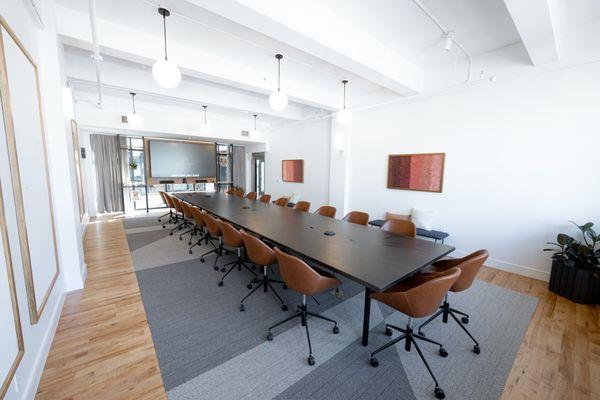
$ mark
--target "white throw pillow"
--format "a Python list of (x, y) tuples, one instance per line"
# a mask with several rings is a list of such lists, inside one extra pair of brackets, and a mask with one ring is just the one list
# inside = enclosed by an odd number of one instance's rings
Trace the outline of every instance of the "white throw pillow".
[(411, 213), (411, 221), (415, 224), (417, 228), (428, 230), (432, 230), (432, 226), (434, 219), (435, 215), (435, 211), (431, 210), (412, 208)]

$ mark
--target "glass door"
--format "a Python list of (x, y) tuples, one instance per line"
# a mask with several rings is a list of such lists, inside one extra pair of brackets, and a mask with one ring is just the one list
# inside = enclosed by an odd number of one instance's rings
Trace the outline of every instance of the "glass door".
[(264, 153), (253, 153), (252, 160), (253, 158), (253, 171), (252, 175), (253, 187), (254, 191), (259, 195), (264, 194), (265, 190), (265, 162)]

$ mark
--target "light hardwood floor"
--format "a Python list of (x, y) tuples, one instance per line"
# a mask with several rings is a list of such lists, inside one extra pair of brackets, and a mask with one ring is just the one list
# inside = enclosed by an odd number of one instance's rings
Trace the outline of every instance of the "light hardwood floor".
[[(84, 245), (88, 272), (85, 290), (68, 295), (38, 391), (37, 399), (166, 399), (149, 329), (132, 265), (122, 222), (118, 217), (97, 222), (89, 226)], [(600, 306), (589, 306), (572, 303), (549, 292), (545, 282), (485, 267), (478, 277), (493, 284), (538, 298), (539, 302), (506, 383), (503, 399), (600, 399)]]

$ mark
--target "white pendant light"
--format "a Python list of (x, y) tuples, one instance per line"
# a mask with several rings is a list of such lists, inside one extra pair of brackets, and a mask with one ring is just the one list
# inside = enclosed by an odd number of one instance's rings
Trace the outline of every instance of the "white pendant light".
[(281, 73), (280, 68), (281, 60), (284, 56), (281, 54), (276, 54), (275, 56), (277, 60), (278, 65), (277, 76), (277, 90), (271, 93), (269, 99), (269, 103), (272, 108), (276, 111), (281, 111), (285, 110), (288, 104), (288, 99), (286, 94), (281, 91), (280, 84), (280, 77)]
[(207, 119), (207, 106), (205, 105), (203, 105), (204, 113), (204, 122), (200, 130), (202, 134), (208, 134), (212, 133), (212, 128), (210, 124), (208, 124)]
[(352, 112), (347, 108), (346, 101), (346, 86), (348, 82), (348, 80), (342, 80), (343, 86), (343, 108), (338, 111), (336, 115), (336, 118), (338, 122), (342, 125), (346, 125), (351, 123), (352, 119)]
[(135, 99), (136, 93), (132, 92), (130, 94), (132, 98), (132, 113), (131, 113), (127, 115), (127, 123), (133, 127), (141, 126), (142, 122), (142, 117), (138, 114), (136, 114), (135, 105)]
[(168, 60), (167, 53), (166, 17), (170, 16), (170, 10), (159, 6), (158, 13), (163, 16), (163, 26), (164, 40), (165, 54), (164, 59), (157, 60), (152, 67), (152, 73), (155, 80), (160, 86), (167, 88), (175, 88), (181, 83), (181, 73), (177, 65), (171, 61)]
[(257, 129), (257, 114), (253, 114), (254, 120), (254, 129), (251, 131), (250, 132), (249, 136), (256, 139), (260, 137), (260, 133)]

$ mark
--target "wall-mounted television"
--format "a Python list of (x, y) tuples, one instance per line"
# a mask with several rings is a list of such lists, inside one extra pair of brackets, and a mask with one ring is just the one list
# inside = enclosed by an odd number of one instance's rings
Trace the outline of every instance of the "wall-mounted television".
[(214, 182), (216, 174), (216, 156), (215, 143), (178, 140), (158, 139), (147, 139), (146, 143), (147, 170), (149, 183), (160, 183), (161, 180), (172, 180), (176, 183), (184, 181), (191, 183), (201, 180)]

